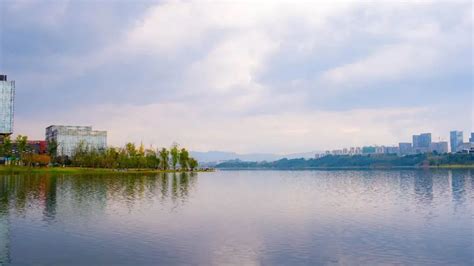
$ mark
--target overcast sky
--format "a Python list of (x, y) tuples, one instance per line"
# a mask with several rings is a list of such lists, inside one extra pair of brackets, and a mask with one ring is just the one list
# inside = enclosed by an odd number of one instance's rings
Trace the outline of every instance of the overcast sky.
[(0, 1), (0, 70), (17, 83), (15, 134), (28, 134), (31, 139), (43, 139), (45, 127), (51, 124), (90, 125), (109, 132), (109, 145), (121, 145), (127, 141), (142, 142), (147, 145), (168, 146), (174, 141), (193, 150), (222, 150), (226, 151), (288, 153), (376, 144), (396, 144), (400, 141), (411, 141), (412, 133), (433, 132), (433, 140), (447, 140), (451, 129), (465, 130), (465, 139), (473, 127), (473, 7), (471, 1), (416, 2), (396, 1), (380, 3), (334, 2), (305, 2), (251, 1), (247, 2), (205, 1)]

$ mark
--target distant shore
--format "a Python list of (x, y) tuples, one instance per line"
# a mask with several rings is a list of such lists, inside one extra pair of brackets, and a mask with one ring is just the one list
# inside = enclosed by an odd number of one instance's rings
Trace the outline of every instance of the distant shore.
[(0, 173), (8, 173), (12, 174), (21, 173), (48, 173), (71, 174), (135, 174), (146, 174), (169, 173), (188, 173), (207, 172), (211, 172), (216, 171), (211, 168), (199, 169), (191, 171), (189, 170), (176, 170), (168, 169), (170, 170), (148, 169), (119, 169), (97, 168), (68, 167), (38, 167), (16, 166), (0, 166)]
[(260, 167), (217, 167), (216, 170), (265, 170), (288, 171), (295, 170), (293, 171), (314, 170), (401, 170), (405, 169), (410, 170), (421, 170), (425, 169), (429, 170), (438, 169), (474, 169), (474, 165), (441, 165), (437, 166), (402, 166), (372, 167), (368, 167), (364, 166), (360, 167), (355, 166), (339, 167), (311, 167), (289, 168), (282, 168)]

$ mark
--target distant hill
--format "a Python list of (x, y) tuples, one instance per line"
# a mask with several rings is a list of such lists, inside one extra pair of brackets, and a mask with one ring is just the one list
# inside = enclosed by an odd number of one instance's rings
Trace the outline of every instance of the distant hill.
[(201, 152), (195, 151), (191, 151), (190, 153), (192, 157), (196, 158), (199, 162), (204, 163), (209, 163), (213, 162), (215, 163), (228, 161), (233, 160), (248, 161), (248, 162), (252, 161), (259, 162), (265, 161), (269, 162), (279, 160), (285, 158), (289, 159), (304, 158), (306, 159), (313, 158), (318, 151), (292, 154), (283, 155), (267, 153), (256, 153), (240, 154), (233, 152), (215, 151)]

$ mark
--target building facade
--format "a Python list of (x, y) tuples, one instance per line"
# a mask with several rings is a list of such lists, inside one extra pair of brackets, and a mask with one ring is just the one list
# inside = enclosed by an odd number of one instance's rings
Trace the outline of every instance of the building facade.
[(413, 135), (413, 151), (416, 153), (425, 153), (430, 151), (431, 141), (431, 133), (423, 133), (419, 135)]
[(464, 143), (462, 143), (457, 146), (457, 152), (464, 153), (471, 153), (471, 150), (474, 150), (474, 143), (466, 142)]
[(463, 144), (463, 132), (461, 131), (456, 131), (456, 130), (450, 132), (450, 143), (451, 151), (452, 153), (456, 153), (458, 151), (458, 147)]
[(15, 86), (15, 81), (7, 81), (7, 75), (0, 75), (0, 136), (3, 137), (13, 134), (14, 110)]
[(46, 141), (49, 143), (55, 142), (57, 146), (56, 152), (57, 156), (73, 156), (75, 151), (77, 147), (81, 144), (85, 145), (86, 148), (90, 150), (105, 150), (107, 146), (107, 131), (95, 131), (89, 126), (71, 126), (53, 125), (46, 128)]
[(412, 144), (413, 143), (399, 143), (399, 155), (401, 156), (408, 155), (413, 153)]
[(471, 133), (471, 136), (469, 140), (470, 143), (474, 143), (474, 133)]
[[(47, 142), (43, 140), (32, 140), (27, 142), (26, 148), (24, 152), (32, 154), (39, 154), (37, 155), (47, 154)], [(17, 142), (13, 142), (12, 145), (12, 155), (15, 157), (19, 158), (21, 154), (20, 153), (19, 146)]]
[(435, 152), (440, 154), (447, 153), (448, 153), (448, 142), (444, 141), (439, 141), (441, 142), (432, 142), (431, 145), (431, 152)]
[(387, 146), (386, 148), (385, 146), (384, 153), (387, 154), (399, 154), (399, 147), (393, 146)]

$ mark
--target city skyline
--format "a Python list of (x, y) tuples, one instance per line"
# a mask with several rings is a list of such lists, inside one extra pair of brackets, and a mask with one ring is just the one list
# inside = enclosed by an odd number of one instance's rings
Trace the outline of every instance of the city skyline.
[[(472, 56), (472, 19), (471, 2), (401, 4), (393, 2), (377, 5), (343, 2), (336, 4), (299, 4), (277, 3), (224, 5), (192, 2), (153, 2), (127, 3), (15, 2), (5, 1), (0, 4), (5, 20), (14, 23), (2, 23), (2, 46), (0, 52), (0, 71), (16, 82), (15, 134), (29, 135), (31, 139), (44, 139), (44, 128), (52, 124), (88, 125), (109, 131), (108, 142), (115, 147), (129, 141), (157, 147), (168, 146), (175, 141), (195, 151), (217, 150), (244, 153), (254, 152), (291, 153), (356, 146), (381, 145), (396, 145), (400, 142), (412, 142), (412, 136), (418, 132), (432, 132), (432, 141), (450, 141), (450, 130), (464, 131), (464, 141), (468, 140), (473, 129)], [(101, 13), (101, 20), (88, 19)], [(77, 16), (89, 12), (91, 16)]]

